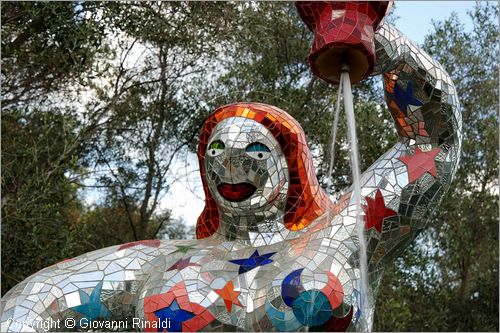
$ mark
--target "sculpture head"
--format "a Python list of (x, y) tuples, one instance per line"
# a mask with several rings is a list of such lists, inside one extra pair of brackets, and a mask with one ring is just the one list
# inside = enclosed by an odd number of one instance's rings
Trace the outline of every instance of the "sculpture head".
[(226, 213), (236, 217), (244, 217), (249, 221), (255, 218), (265, 218), (281, 212), (283, 225), (290, 230), (299, 230), (307, 226), (313, 220), (324, 213), (332, 203), (320, 187), (314, 173), (311, 157), (302, 128), (291, 116), (284, 111), (272, 106), (256, 103), (239, 103), (221, 107), (212, 113), (205, 122), (200, 138), (198, 153), (201, 174), (206, 198), (205, 207), (197, 223), (197, 238), (208, 237), (218, 230), (222, 214)]
[(209, 139), (204, 158), (204, 163), (208, 187), (219, 208), (241, 215), (256, 214), (263, 214), (271, 209), (280, 205), (286, 198), (289, 181), (289, 177), (286, 159), (280, 146), (272, 134), (266, 127), (252, 119), (241, 117), (231, 117), (223, 120), (215, 126)]

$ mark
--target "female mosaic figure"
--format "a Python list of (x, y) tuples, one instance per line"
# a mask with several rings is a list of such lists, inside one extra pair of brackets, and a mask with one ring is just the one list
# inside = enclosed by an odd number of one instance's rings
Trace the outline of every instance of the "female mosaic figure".
[[(372, 320), (373, 304), (365, 314), (360, 303), (358, 251), (353, 203), (348, 193), (334, 205), (318, 185), (304, 134), (299, 124), (285, 112), (273, 106), (254, 103), (239, 103), (218, 108), (206, 121), (200, 137), (198, 154), (207, 204), (197, 223), (197, 240), (170, 241), (148, 240), (135, 242), (91, 252), (46, 268), (20, 283), (1, 299), (0, 331), (114, 329), (156, 331), (224, 331), (359, 330), (369, 328)], [(461, 138), (461, 120), (455, 88), (444, 69), (388, 23), (377, 31), (375, 44), (377, 53), (376, 74), (383, 74), (387, 104), (399, 134), (399, 141), (362, 174), (362, 200), (368, 249), (369, 277), (372, 287), (377, 288), (385, 261), (425, 226), (427, 213), (436, 207), (449, 185), (458, 164)]]

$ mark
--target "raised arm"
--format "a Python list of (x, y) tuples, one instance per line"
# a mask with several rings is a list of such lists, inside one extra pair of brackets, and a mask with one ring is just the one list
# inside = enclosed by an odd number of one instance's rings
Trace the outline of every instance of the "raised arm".
[(398, 142), (363, 173), (361, 181), (370, 272), (376, 270), (386, 257), (407, 241), (413, 239), (417, 232), (425, 227), (429, 214), (439, 203), (449, 186), (458, 165), (461, 145), (461, 119), (460, 108), (455, 88), (449, 76), (442, 66), (390, 24), (383, 24), (376, 34), (377, 61), (374, 75), (383, 73), (386, 102), (395, 123), (399, 138)]

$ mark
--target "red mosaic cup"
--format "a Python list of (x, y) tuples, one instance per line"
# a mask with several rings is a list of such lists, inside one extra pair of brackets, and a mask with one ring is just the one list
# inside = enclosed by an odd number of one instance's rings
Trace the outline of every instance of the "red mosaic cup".
[(325, 81), (337, 84), (340, 80), (341, 69), (343, 64), (348, 65), (351, 82), (356, 83), (367, 77), (372, 71), (376, 60), (374, 40), (375, 32), (383, 18), (390, 10), (393, 1), (351, 1), (345, 2), (300, 1), (295, 3), (299, 14), (308, 27), (314, 34), (314, 38), (311, 51), (309, 56), (309, 60), (313, 73)]

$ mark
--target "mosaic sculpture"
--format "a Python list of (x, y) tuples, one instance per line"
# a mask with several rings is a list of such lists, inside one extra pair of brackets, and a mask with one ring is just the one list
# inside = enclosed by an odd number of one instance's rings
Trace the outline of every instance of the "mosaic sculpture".
[[(356, 221), (349, 189), (338, 202), (333, 203), (318, 184), (303, 129), (291, 116), (276, 107), (257, 103), (239, 103), (221, 107), (208, 117), (201, 132), (198, 154), (206, 204), (197, 224), (197, 240), (166, 241), (144, 240), (98, 250), (48, 267), (21, 282), (1, 299), (0, 331), (59, 330), (227, 331), (330, 331), (361, 330), (369, 328), (373, 319), (373, 307), (362, 313), (359, 283), (358, 239), (354, 231)], [(426, 217), (438, 204), (450, 183), (458, 164), (461, 141), (461, 118), (455, 88), (448, 75), (440, 65), (392, 26), (384, 22), (375, 34), (376, 61), (373, 74), (383, 74), (387, 104), (399, 134), (399, 141), (362, 174), (361, 179), (370, 284), (374, 290), (378, 286), (385, 263), (426, 225)]]

